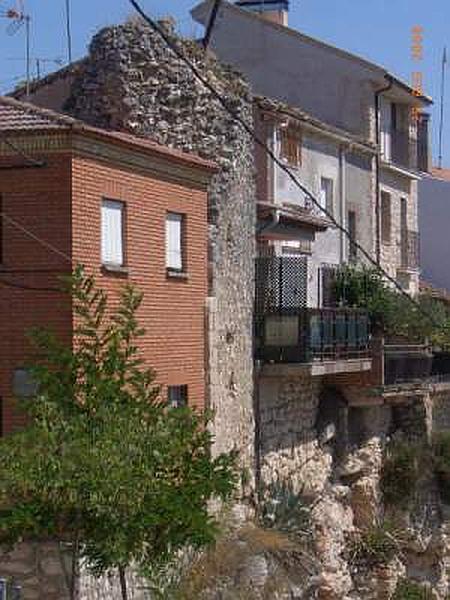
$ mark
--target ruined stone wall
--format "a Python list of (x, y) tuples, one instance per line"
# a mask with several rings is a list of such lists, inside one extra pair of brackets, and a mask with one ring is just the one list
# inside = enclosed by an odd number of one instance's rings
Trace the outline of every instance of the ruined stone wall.
[[(189, 70), (143, 22), (135, 20), (124, 25), (104, 29), (93, 39), (89, 54), (74, 83), (64, 110), (93, 125), (150, 137), (160, 143), (214, 160), (220, 168), (209, 189), (209, 224), (210, 298), (206, 309), (209, 332), (209, 348), (207, 362), (209, 381), (209, 405), (215, 412), (214, 428), (217, 452), (236, 448), (240, 451), (243, 464), (253, 468), (253, 406), (252, 318), (254, 286), (255, 182), (253, 144), (251, 140)], [(252, 103), (249, 87), (237, 73), (219, 64), (212, 55), (206, 55), (196, 43), (181, 40), (174, 35), (173, 39), (193, 61), (196, 66), (221, 93), (229, 106), (248, 122), (252, 123)]]

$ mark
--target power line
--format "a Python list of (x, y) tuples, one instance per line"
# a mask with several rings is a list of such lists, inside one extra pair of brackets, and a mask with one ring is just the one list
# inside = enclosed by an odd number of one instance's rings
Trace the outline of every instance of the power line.
[(45, 240), (42, 239), (16, 221), (11, 217), (4, 212), (5, 211), (0, 211), (0, 217), (17, 229), (41, 245), (51, 251), (68, 261), (72, 264), (72, 258)]
[[(25, 153), (22, 149), (15, 145), (4, 132), (0, 132), (0, 139), (16, 153), (26, 160), (28, 167), (34, 167), (41, 168), (46, 166), (46, 161), (38, 160)], [(1, 169), (9, 168), (7, 169), (22, 168), (17, 165), (13, 166), (4, 166), (0, 167)]]
[(340, 231), (348, 238), (350, 242), (381, 274), (429, 320), (433, 325), (437, 325), (434, 318), (424, 310), (422, 306), (404, 290), (397, 280), (384, 270), (360, 244), (355, 240), (347, 229), (337, 221), (332, 213), (322, 206), (312, 193), (302, 184), (266, 144), (234, 109), (230, 107), (219, 91), (204, 77), (193, 63), (173, 42), (170, 37), (158, 23), (148, 15), (144, 11), (136, 0), (128, 0), (138, 13), (163, 40), (170, 50), (187, 65), (194, 75), (217, 100), (225, 110), (251, 137), (264, 151), (277, 166), (286, 173), (296, 187), (308, 197), (316, 207), (320, 209), (336, 227)]

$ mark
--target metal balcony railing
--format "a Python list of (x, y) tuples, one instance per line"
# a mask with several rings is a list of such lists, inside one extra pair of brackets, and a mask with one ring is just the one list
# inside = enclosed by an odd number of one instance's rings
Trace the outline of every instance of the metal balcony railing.
[(305, 308), (301, 309), (286, 309), (277, 313), (258, 315), (255, 322), (255, 340), (256, 358), (265, 362), (288, 363), (307, 363), (315, 361), (325, 361), (346, 360), (354, 358), (361, 358), (369, 356), (369, 343), (370, 337), (368, 316), (366, 312), (358, 309), (322, 309)]

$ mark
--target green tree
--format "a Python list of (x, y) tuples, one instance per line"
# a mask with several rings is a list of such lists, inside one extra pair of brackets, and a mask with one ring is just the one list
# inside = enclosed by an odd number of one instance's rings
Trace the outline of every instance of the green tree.
[(36, 398), (26, 401), (25, 408), (30, 417), (30, 427), (0, 441), (0, 541), (15, 544), (20, 540), (50, 538), (70, 542), (73, 552), (73, 565), (70, 587), (73, 598), (78, 561), (83, 558), (94, 574), (100, 575), (112, 569), (119, 570), (123, 599), (127, 598), (125, 571), (130, 564), (143, 568), (171, 559), (183, 546), (200, 547), (214, 540), (217, 527), (207, 508), (210, 498), (229, 499), (237, 482), (235, 453), (211, 457), (212, 438), (208, 428), (209, 416), (186, 408), (169, 410), (155, 385), (155, 373), (142, 362), (137, 342), (145, 334), (135, 317), (143, 296), (130, 286), (124, 287), (117, 308), (109, 311), (107, 295), (79, 267), (71, 279), (71, 291), (76, 319), (71, 347), (62, 344), (50, 333), (43, 331), (33, 332), (33, 338), (39, 351), (39, 358), (32, 370), (38, 387)]

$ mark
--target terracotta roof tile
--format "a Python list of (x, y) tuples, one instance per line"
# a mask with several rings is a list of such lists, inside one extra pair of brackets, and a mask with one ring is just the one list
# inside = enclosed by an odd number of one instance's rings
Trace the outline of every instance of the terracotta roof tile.
[(0, 133), (32, 133), (38, 131), (67, 130), (90, 136), (94, 136), (115, 142), (125, 143), (139, 149), (153, 152), (169, 159), (176, 160), (213, 171), (217, 171), (217, 165), (213, 162), (202, 158), (194, 154), (190, 154), (182, 151), (164, 146), (149, 138), (140, 137), (124, 132), (107, 130), (91, 126), (82, 121), (54, 111), (46, 109), (8, 97), (0, 96)]

